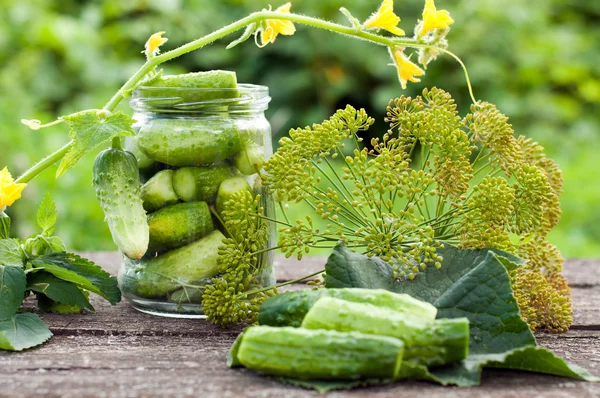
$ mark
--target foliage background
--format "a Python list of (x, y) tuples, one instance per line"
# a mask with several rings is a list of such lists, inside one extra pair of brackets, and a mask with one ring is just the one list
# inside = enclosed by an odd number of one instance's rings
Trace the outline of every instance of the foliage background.
[[(456, 22), (450, 34), (450, 49), (463, 58), (470, 71), (477, 98), (496, 103), (511, 119), (516, 131), (538, 140), (564, 170), (563, 219), (550, 238), (569, 257), (600, 257), (600, 8), (600, 2), (579, 0), (437, 0), (438, 8), (449, 9)], [(71, 0), (0, 0), (0, 166), (8, 165), (16, 176), (42, 157), (66, 143), (67, 133), (63, 125), (34, 133), (18, 123), (21, 118), (37, 118), (43, 121), (81, 109), (101, 107), (143, 61), (141, 51), (150, 33), (165, 30), (170, 40), (164, 48), (171, 48), (208, 33), (251, 12), (268, 6), (268, 0), (129, 0), (83, 1)], [(166, 66), (166, 72), (175, 73), (221, 68), (235, 70), (240, 81), (270, 85), (273, 99), (268, 115), (272, 122), (275, 139), (285, 135), (289, 128), (319, 122), (345, 103), (365, 108), (378, 119), (375, 130), (384, 131), (383, 113), (389, 99), (403, 94), (385, 49), (304, 27), (294, 36), (281, 38), (261, 51), (250, 41), (227, 52), (224, 41), (176, 60)], [(47, 189), (52, 192), (62, 216), (58, 232), (74, 250), (114, 250), (91, 184), (91, 168), (94, 156), (90, 155), (57, 182), (51, 169), (29, 184), (24, 198), (9, 210), (21, 236), (33, 232), (34, 210)], [(464, 78), (457, 64), (446, 56), (431, 64), (421, 84), (411, 84), (405, 94), (414, 95), (427, 86), (436, 85), (451, 92), (466, 114), (469, 104)], [(362, 20), (378, 7), (380, 0), (295, 0), (294, 11), (342, 22), (338, 7), (345, 6)], [(396, 2), (396, 11), (402, 18), (401, 27), (410, 32), (422, 9), (422, 0)]]

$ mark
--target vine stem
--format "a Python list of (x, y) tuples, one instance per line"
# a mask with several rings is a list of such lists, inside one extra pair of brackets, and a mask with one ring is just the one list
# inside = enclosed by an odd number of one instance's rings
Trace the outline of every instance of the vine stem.
[[(209, 34), (165, 53), (149, 58), (129, 79), (104, 106), (102, 110), (113, 111), (124, 98), (128, 97), (130, 93), (143, 78), (158, 65), (201, 48), (250, 25), (271, 19), (276, 20), (286, 20), (348, 36), (371, 42), (382, 46), (395, 47), (430, 48), (441, 51), (453, 57), (463, 67), (472, 101), (476, 103), (466, 67), (459, 57), (447, 50), (431, 45), (419, 43), (413, 38), (391, 38), (364, 31), (354, 26), (347, 26), (303, 15), (270, 11), (255, 12), (249, 15)], [(31, 180), (40, 173), (61, 159), (68, 151), (75, 142), (71, 141), (68, 144), (46, 157), (24, 173), (16, 181), (25, 183)], [(117, 141), (113, 140), (115, 146), (120, 145)]]

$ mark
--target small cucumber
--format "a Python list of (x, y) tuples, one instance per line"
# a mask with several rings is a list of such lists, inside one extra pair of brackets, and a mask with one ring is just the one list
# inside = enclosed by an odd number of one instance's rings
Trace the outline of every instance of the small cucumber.
[(356, 332), (345, 333), (323, 330), (311, 330), (287, 327), (277, 328), (266, 326), (254, 326), (246, 330), (241, 337), (241, 341), (234, 344), (229, 362), (231, 366), (242, 365), (269, 375), (302, 379), (315, 379), (322, 380), (341, 379), (352, 380), (364, 378), (375, 378), (394, 379), (398, 376), (402, 361), (404, 345), (399, 339), (383, 336), (368, 335)]
[(243, 147), (241, 152), (237, 154), (234, 160), (234, 165), (242, 174), (246, 175), (250, 175), (257, 174), (263, 167), (265, 161), (264, 148), (254, 144), (248, 144)]
[(147, 222), (147, 218), (140, 195), (140, 179), (137, 161), (132, 153), (115, 148), (102, 151), (95, 160), (93, 171), (93, 183), (102, 208), (114, 242), (123, 254), (132, 259), (141, 259), (147, 251), (149, 243), (149, 228)]
[(137, 136), (127, 136), (123, 138), (123, 146), (124, 150), (128, 151), (134, 154), (138, 162), (138, 169), (145, 170), (150, 168), (154, 165), (155, 161), (151, 159), (143, 152), (142, 152), (138, 145), (138, 140)]
[(215, 206), (217, 211), (219, 215), (223, 218), (222, 213), (226, 208), (225, 203), (230, 200), (235, 193), (242, 191), (247, 191), (253, 193), (252, 189), (244, 177), (233, 177), (225, 180), (219, 185)]
[(237, 80), (236, 73), (231, 71), (214, 70), (212, 71), (172, 75), (165, 75), (151, 81), (146, 85), (155, 87), (197, 89), (210, 89), (208, 90), (183, 90), (177, 93), (184, 101), (188, 102), (192, 101), (196, 102), (227, 98), (235, 98), (239, 97), (239, 93), (237, 89)]
[(258, 320), (261, 325), (280, 326), (290, 326), (299, 327), (310, 308), (322, 297), (333, 297), (351, 302), (368, 303), (378, 307), (393, 310), (404, 314), (409, 317), (417, 317), (421, 319), (433, 321), (436, 317), (437, 309), (432, 305), (405, 294), (398, 294), (382, 289), (344, 288), (346, 289), (321, 289), (317, 290), (305, 289), (284, 293), (271, 297), (264, 302), (260, 309)]
[(150, 237), (149, 253), (162, 252), (180, 247), (193, 242), (205, 236), (214, 229), (210, 210), (206, 202), (193, 202), (191, 203), (181, 203), (161, 209), (148, 215), (148, 221)]
[(219, 256), (218, 249), (222, 244), (224, 236), (220, 231), (215, 230), (203, 238), (193, 243), (171, 251), (143, 262), (140, 267), (134, 269), (135, 275), (126, 275), (121, 278), (122, 282), (138, 296), (150, 298), (167, 296), (171, 292), (173, 292), (181, 287), (180, 283), (193, 284), (216, 275), (219, 269), (217, 261)]
[(200, 123), (196, 120), (188, 119), (155, 119), (142, 126), (138, 134), (138, 142), (141, 149), (147, 156), (159, 162), (178, 167), (185, 166), (199, 166), (213, 164), (224, 160), (240, 152), (242, 148), (241, 141), (237, 130), (232, 121), (217, 119), (206, 120)]
[(173, 177), (173, 187), (178, 197), (187, 202), (200, 201), (213, 202), (217, 194), (220, 184), (226, 179), (232, 176), (232, 168), (226, 164), (221, 164), (204, 167), (184, 167), (177, 170)]
[(379, 307), (369, 304), (346, 301), (331, 297), (323, 297), (316, 302), (305, 316), (301, 326), (308, 329), (315, 329), (334, 330), (340, 332), (357, 332), (376, 335), (394, 337), (402, 340), (406, 345), (404, 359), (428, 366), (442, 365), (464, 359), (468, 355), (469, 325), (467, 318), (449, 319), (443, 319), (432, 321), (408, 317), (404, 314), (388, 309)]
[(174, 170), (164, 170), (157, 173), (141, 187), (141, 197), (143, 201), (144, 208), (149, 212), (153, 212), (166, 206), (170, 206), (179, 202), (179, 198), (173, 187), (173, 176), (175, 172)]

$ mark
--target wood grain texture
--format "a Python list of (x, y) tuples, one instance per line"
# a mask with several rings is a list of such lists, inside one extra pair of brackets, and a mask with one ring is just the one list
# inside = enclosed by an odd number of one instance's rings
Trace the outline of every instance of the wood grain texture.
[[(92, 302), (98, 312), (71, 316), (48, 314), (42, 316), (56, 335), (49, 343), (39, 348), (21, 353), (0, 352), (0, 397), (172, 397), (291, 397), (318, 397), (323, 395), (311, 391), (285, 385), (247, 370), (229, 369), (225, 366), (228, 349), (240, 331), (239, 327), (222, 329), (204, 321), (161, 318), (139, 313), (125, 302), (112, 306), (94, 296)], [(600, 384), (580, 382), (552, 376), (497, 370), (485, 370), (481, 387), (467, 389), (445, 388), (423, 382), (403, 382), (394, 385), (328, 393), (327, 397), (372, 397), (391, 398), (416, 396), (437, 398), (474, 397), (600, 397)], [(574, 325), (571, 331), (559, 335), (537, 333), (538, 342), (573, 362), (589, 369), (593, 374), (600, 375), (600, 278), (598, 261), (569, 261), (565, 272), (573, 287)], [(288, 280), (319, 270), (325, 262), (325, 258), (308, 258), (300, 262), (278, 258), (276, 262), (280, 280)], [(117, 272), (120, 260), (116, 253), (85, 253), (113, 274)], [(296, 284), (287, 288), (295, 289), (303, 286)]]

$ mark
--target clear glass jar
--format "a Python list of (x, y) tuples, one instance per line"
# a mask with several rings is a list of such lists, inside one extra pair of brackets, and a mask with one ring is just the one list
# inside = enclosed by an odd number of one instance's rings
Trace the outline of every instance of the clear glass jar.
[[(218, 275), (218, 249), (227, 233), (222, 216), (228, 194), (240, 189), (247, 189), (254, 195), (260, 194), (264, 214), (270, 218), (274, 216), (273, 202), (262, 185), (258, 172), (264, 161), (272, 155), (271, 128), (264, 114), (270, 100), (267, 87), (240, 84), (237, 89), (207, 89), (140, 87), (134, 92), (130, 103), (134, 111), (136, 137), (127, 137), (124, 146), (138, 158), (143, 198), (150, 228), (150, 247), (147, 254), (140, 260), (131, 260), (124, 256), (119, 276), (119, 284), (124, 297), (139, 311), (163, 316), (198, 318), (204, 317), (201, 305), (203, 287)], [(257, 256), (258, 265), (264, 270), (259, 282), (265, 287), (275, 284), (272, 251)], [(272, 248), (275, 230), (269, 221), (268, 246)]]

